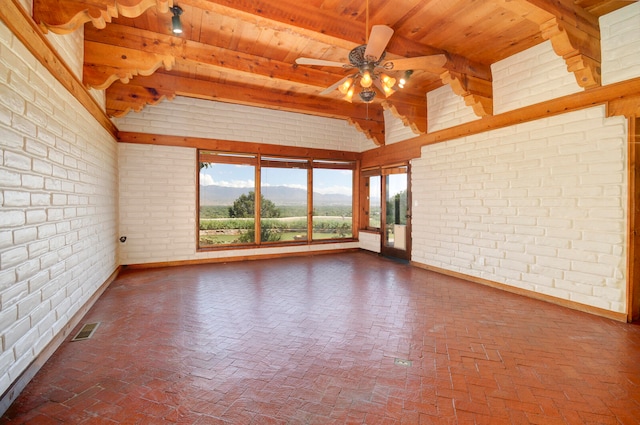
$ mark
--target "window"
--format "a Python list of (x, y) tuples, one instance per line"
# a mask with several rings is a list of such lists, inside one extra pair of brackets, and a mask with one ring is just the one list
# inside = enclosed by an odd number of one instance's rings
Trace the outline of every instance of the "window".
[(312, 224), (313, 232), (313, 240), (353, 238), (353, 198), (352, 194), (353, 176), (353, 170), (345, 168), (350, 164), (324, 162), (314, 161), (313, 178), (314, 183)]
[(256, 160), (255, 156), (223, 154), (208, 152), (200, 152), (199, 205), (199, 247), (255, 243), (255, 186)]
[(228, 153), (200, 150), (199, 155), (199, 249), (241, 246), (268, 245), (283, 243), (308, 243), (353, 238), (353, 184), (356, 162), (270, 156), (257, 154)]
[(308, 237), (307, 223), (308, 211), (308, 177), (309, 161), (266, 157), (261, 157), (261, 192), (268, 207), (261, 208), (261, 242), (307, 241)]
[(381, 226), (381, 176), (373, 176), (367, 177), (368, 195), (367, 194), (368, 212), (368, 219), (367, 227), (373, 229), (379, 229)]
[(362, 213), (360, 221), (363, 228), (371, 230), (379, 230), (381, 227), (382, 201), (381, 197), (382, 193), (382, 173), (380, 168), (374, 168), (370, 169), (362, 170), (361, 176), (362, 178), (362, 185), (361, 189), (363, 193), (361, 200), (363, 204)]

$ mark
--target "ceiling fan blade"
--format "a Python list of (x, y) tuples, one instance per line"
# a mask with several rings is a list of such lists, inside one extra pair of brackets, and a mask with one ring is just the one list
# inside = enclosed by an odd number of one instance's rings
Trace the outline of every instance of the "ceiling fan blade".
[(394, 32), (393, 29), (385, 25), (374, 25), (371, 30), (370, 36), (367, 45), (366, 49), (364, 54), (365, 58), (372, 57), (376, 60), (380, 58), (392, 36)]
[(434, 55), (410, 58), (386, 61), (382, 66), (389, 66), (388, 64), (392, 65), (391, 70), (424, 70), (436, 73), (441, 72), (443, 66), (447, 60), (446, 56), (443, 53)]
[(324, 60), (319, 59), (300, 57), (295, 60), (296, 64), (303, 65), (314, 65), (318, 66), (339, 67), (345, 67), (346, 64), (340, 62)]
[(329, 94), (336, 89), (351, 77), (353, 77), (353, 75), (349, 75), (338, 81), (321, 92), (320, 91), (320, 95), (325, 95)]

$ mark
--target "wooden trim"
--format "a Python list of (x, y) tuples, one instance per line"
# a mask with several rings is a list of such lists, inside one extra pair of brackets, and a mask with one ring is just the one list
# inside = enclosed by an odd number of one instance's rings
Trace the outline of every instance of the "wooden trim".
[(638, 188), (635, 183), (638, 181), (638, 158), (640, 155), (640, 151), (637, 146), (638, 142), (638, 136), (637, 132), (640, 131), (638, 119), (635, 115), (628, 117), (628, 165), (628, 214), (627, 247), (628, 248), (627, 257), (627, 321), (630, 322), (637, 318), (638, 305), (636, 305), (637, 301), (640, 297), (636, 292), (640, 290), (640, 285), (637, 283), (640, 278), (637, 274), (639, 264), (636, 258), (636, 250), (638, 227), (640, 223), (637, 222), (638, 212), (640, 210)]
[(258, 160), (257, 155), (250, 156), (248, 155), (218, 155), (209, 151), (200, 150), (198, 153), (198, 162), (200, 163), (204, 162), (211, 163), (237, 164), (246, 165), (257, 166)]
[[(310, 245), (313, 241), (313, 222), (314, 212), (313, 191), (314, 187), (313, 174), (313, 170), (310, 166), (307, 170), (307, 240)], [(353, 196), (351, 204), (353, 209), (354, 201), (353, 203)], [(352, 177), (352, 185), (353, 183), (353, 175)]]
[(498, 115), (484, 117), (478, 120), (435, 132), (422, 135), (400, 142), (369, 150), (362, 153), (362, 168), (368, 168), (399, 161), (404, 161), (421, 157), (421, 147), (428, 145), (486, 132), (506, 127), (605, 104), (609, 110), (609, 104), (626, 104), (640, 94), (640, 77), (622, 82), (595, 88), (506, 112)]
[(360, 212), (363, 198), (362, 199), (362, 194), (359, 189), (361, 186), (361, 179), (360, 172), (359, 161), (356, 161), (356, 166), (352, 173), (352, 206), (352, 237), (357, 240), (359, 237), (359, 230), (362, 216), (361, 218)]
[[(281, 161), (265, 159), (260, 158), (260, 163), (261, 167), (272, 168), (282, 168), (305, 169), (311, 169), (310, 163), (309, 159), (302, 161)], [(285, 157), (282, 158), (285, 159)]]
[(193, 137), (172, 136), (132, 132), (118, 132), (118, 142), (125, 143), (146, 144), (195, 148), (204, 150), (245, 153), (253, 153), (265, 155), (288, 157), (305, 157), (317, 159), (354, 161), (360, 159), (360, 153), (354, 152), (280, 145), (212, 139)]
[(564, 307), (592, 314), (614, 320), (624, 322), (628, 321), (626, 313), (620, 313), (607, 310), (568, 300), (562, 299), (548, 295), (504, 284), (440, 268), (413, 261), (409, 263), (416, 267), (471, 282), (480, 284), (502, 290), (508, 292), (547, 302)]
[(19, 39), (41, 64), (51, 73), (54, 78), (67, 89), (98, 122), (106, 130), (115, 138), (117, 138), (117, 129), (106, 113), (56, 51), (41, 31), (19, 3), (15, 0), (7, 0), (0, 8), (0, 18), (12, 32), (15, 37)]
[(288, 252), (272, 254), (264, 254), (224, 257), (218, 258), (211, 258), (188, 260), (161, 262), (135, 264), (129, 265), (123, 265), (123, 270), (128, 269), (143, 269), (182, 266), (208, 264), (236, 262), (283, 258), (307, 256), (330, 254), (337, 254), (360, 251), (360, 248), (341, 248), (339, 249), (293, 252)]
[(71, 332), (81, 321), (86, 314), (100, 297), (111, 283), (115, 280), (121, 270), (121, 266), (118, 266), (114, 271), (102, 284), (87, 301), (74, 315), (69, 321), (47, 345), (20, 375), (10, 385), (0, 398), (0, 415), (6, 411), (37, 373), (65, 340), (67, 339)]

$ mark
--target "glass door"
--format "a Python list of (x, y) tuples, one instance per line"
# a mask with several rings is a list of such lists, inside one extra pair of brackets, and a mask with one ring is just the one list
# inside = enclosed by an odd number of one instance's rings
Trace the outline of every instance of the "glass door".
[(383, 210), (381, 216), (382, 221), (381, 225), (382, 233), (382, 254), (388, 256), (409, 260), (411, 248), (411, 228), (409, 177), (409, 166), (398, 166), (400, 167), (387, 168), (382, 170), (382, 190), (384, 195)]

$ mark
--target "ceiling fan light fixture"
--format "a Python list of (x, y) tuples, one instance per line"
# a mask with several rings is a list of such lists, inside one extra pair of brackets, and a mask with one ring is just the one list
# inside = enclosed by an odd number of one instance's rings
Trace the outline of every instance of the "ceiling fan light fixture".
[(341, 93), (346, 95), (349, 91), (350, 88), (352, 88), (353, 80), (353, 78), (349, 78), (342, 84), (338, 87)]
[(347, 102), (352, 103), (352, 98), (355, 91), (354, 87), (352, 85), (348, 90), (344, 98), (344, 100), (349, 101)]
[(385, 97), (388, 97), (391, 96), (394, 92), (395, 94), (395, 90), (394, 90), (390, 87), (385, 84), (382, 85), (382, 86)]
[(371, 73), (367, 70), (365, 70), (362, 75), (360, 82), (360, 85), (364, 88), (368, 88), (372, 86), (373, 80), (371, 76)]
[(359, 94), (359, 96), (363, 102), (367, 103), (371, 103), (375, 97), (377, 93), (373, 90), (368, 88), (364, 88)]
[(398, 86), (403, 89), (409, 79), (413, 72), (413, 70), (406, 70), (403, 76), (399, 81)]
[(380, 74), (380, 78), (382, 82), (384, 87), (390, 89), (394, 87), (396, 83), (396, 79), (387, 75), (383, 73), (384, 74)]
[(172, 21), (172, 32), (175, 34), (181, 34), (183, 31), (181, 22), (180, 17), (183, 11), (179, 6), (172, 6), (170, 9), (173, 14)]

